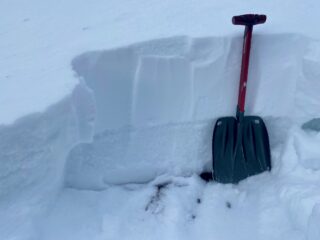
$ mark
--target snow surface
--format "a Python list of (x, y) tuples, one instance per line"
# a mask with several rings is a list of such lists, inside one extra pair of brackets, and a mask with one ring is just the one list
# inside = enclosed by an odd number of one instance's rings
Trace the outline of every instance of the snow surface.
[[(0, 57), (0, 123), (0, 239), (30, 240), (113, 239), (296, 239), (318, 240), (320, 236), (318, 224), (320, 220), (320, 135), (319, 131), (320, 83), (320, 35), (316, 25), (320, 4), (316, 1), (204, 1), (92, 1), (79, 1), (1, 0), (0, 47), (2, 53)], [(248, 178), (237, 185), (224, 185), (211, 182), (206, 184), (196, 175), (205, 170), (210, 170), (212, 129), (216, 118), (228, 115), (234, 115), (240, 67), (243, 28), (232, 25), (230, 19), (234, 15), (249, 12), (268, 14), (267, 24), (255, 27), (248, 85), (246, 113), (263, 116), (269, 131), (272, 155), (273, 171)]]

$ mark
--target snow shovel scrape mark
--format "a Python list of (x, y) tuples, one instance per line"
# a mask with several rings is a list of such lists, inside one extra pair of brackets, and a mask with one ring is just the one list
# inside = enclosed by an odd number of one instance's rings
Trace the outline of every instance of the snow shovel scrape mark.
[(156, 190), (155, 192), (148, 203), (145, 208), (145, 211), (151, 211), (151, 213), (156, 214), (163, 212), (164, 208), (164, 206), (159, 204), (161, 199), (164, 195), (163, 191), (168, 187), (168, 185), (172, 184), (172, 182), (170, 181), (168, 182), (160, 183), (155, 185)]

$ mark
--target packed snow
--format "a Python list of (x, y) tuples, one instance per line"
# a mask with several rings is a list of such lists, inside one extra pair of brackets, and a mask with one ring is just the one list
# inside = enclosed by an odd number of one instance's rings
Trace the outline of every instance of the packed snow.
[[(320, 220), (320, 34), (316, 26), (320, 4), (316, 1), (231, 1), (123, 1), (78, 1), (3, 0), (0, 4), (1, 21), (0, 26), (0, 106), (0, 210), (0, 239), (17, 240), (195, 239), (319, 240), (320, 236), (318, 224)], [(267, 14), (267, 23), (254, 27), (245, 114), (261, 116), (265, 120), (270, 137), (273, 170), (242, 181), (236, 185), (205, 182), (198, 175), (203, 171), (211, 171), (211, 146), (213, 126), (217, 117), (234, 115), (237, 98), (242, 42), (243, 27), (231, 25), (231, 16), (250, 12)]]

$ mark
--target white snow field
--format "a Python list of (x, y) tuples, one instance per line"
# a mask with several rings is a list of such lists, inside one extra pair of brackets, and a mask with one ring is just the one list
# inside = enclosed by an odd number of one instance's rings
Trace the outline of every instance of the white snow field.
[[(0, 9), (0, 240), (92, 240), (141, 239), (268, 240), (320, 240), (320, 30), (318, 29), (320, 2), (315, 0), (303, 1), (244, 1), (146, 0), (90, 1), (80, 0), (58, 1), (22, 0), (1, 0)], [(211, 168), (211, 145), (213, 126), (218, 117), (235, 115), (241, 56), (243, 27), (231, 25), (231, 16), (245, 13), (265, 13), (268, 17), (267, 22), (254, 28), (246, 105), (246, 115), (260, 115), (266, 122), (270, 137), (273, 171), (248, 178), (235, 185), (202, 181), (198, 174)]]

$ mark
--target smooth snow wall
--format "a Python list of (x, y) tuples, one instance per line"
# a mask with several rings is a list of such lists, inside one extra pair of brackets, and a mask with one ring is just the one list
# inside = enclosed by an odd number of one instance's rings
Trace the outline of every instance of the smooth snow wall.
[[(71, 187), (100, 189), (111, 183), (142, 182), (147, 181), (161, 174), (186, 175), (200, 172), (211, 163), (211, 140), (214, 121), (217, 117), (235, 114), (241, 58), (242, 38), (228, 36), (201, 38), (176, 37), (146, 42), (116, 49), (88, 52), (76, 57), (72, 64), (75, 71), (93, 92), (96, 104), (95, 135), (92, 143), (78, 145), (69, 153), (66, 174), (66, 184)], [(259, 115), (265, 118), (272, 134), (277, 132), (276, 125), (271, 122), (278, 118), (299, 123), (305, 120), (319, 115), (320, 96), (316, 90), (320, 88), (320, 42), (302, 36), (291, 34), (280, 34), (278, 35), (254, 35), (252, 49), (246, 104), (246, 113)]]

